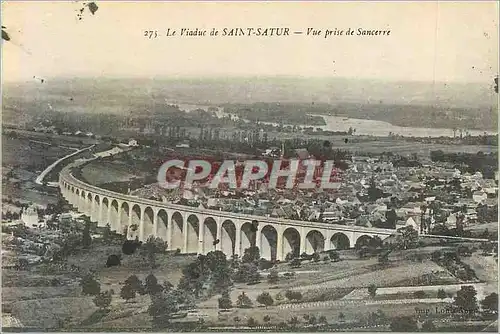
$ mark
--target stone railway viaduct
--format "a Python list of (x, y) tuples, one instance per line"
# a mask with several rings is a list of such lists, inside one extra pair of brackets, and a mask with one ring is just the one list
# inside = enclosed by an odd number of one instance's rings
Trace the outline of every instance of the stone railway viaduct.
[[(222, 250), (227, 256), (236, 255), (243, 255), (243, 251), (254, 243), (260, 248), (261, 257), (270, 260), (284, 260), (289, 251), (297, 254), (319, 252), (332, 249), (343, 249), (355, 247), (356, 243), (377, 236), (383, 239), (396, 232), (395, 230), (342, 225), (336, 224), (280, 219), (268, 217), (248, 215), (179, 205), (136, 197), (107, 190), (85, 183), (72, 175), (71, 170), (82, 163), (75, 162), (62, 170), (59, 177), (59, 185), (63, 196), (69, 203), (102, 227), (109, 224), (112, 230), (122, 234), (127, 234), (127, 238), (132, 239), (137, 237), (143, 242), (150, 236), (160, 237), (167, 242), (169, 251), (178, 249), (183, 253), (205, 254), (214, 250)], [(258, 228), (253, 228), (254, 223)]]

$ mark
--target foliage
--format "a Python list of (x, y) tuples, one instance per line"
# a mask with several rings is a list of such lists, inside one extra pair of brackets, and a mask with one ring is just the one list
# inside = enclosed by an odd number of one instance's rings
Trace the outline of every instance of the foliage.
[(268, 282), (271, 284), (275, 284), (279, 282), (279, 275), (277, 270), (271, 270), (268, 275), (267, 278)]
[(123, 254), (128, 255), (135, 253), (136, 249), (140, 247), (141, 245), (140, 243), (134, 240), (125, 240), (122, 246), (122, 250)]
[(220, 251), (214, 251), (209, 253), (206, 255), (199, 255), (197, 259), (185, 267), (182, 272), (183, 275), (179, 283), (178, 288), (184, 290), (193, 295), (198, 298), (202, 292), (206, 291), (208, 295), (225, 292), (232, 284), (230, 263), (226, 258), (224, 253)]
[(339, 256), (338, 252), (334, 251), (330, 251), (328, 255), (329, 255), (330, 259), (336, 262), (340, 260), (340, 256)]
[(159, 292), (163, 290), (163, 288), (162, 286), (158, 284), (158, 281), (156, 277), (151, 273), (145, 278), (145, 292), (148, 294), (154, 294)]
[(300, 301), (302, 298), (303, 297), (301, 292), (298, 291), (288, 290), (285, 292), (285, 296), (288, 300), (293, 301)]
[(426, 332), (431, 332), (436, 331), (436, 327), (434, 323), (429, 319), (430, 320), (426, 320), (422, 325), (422, 330)]
[(416, 290), (413, 294), (415, 298), (421, 299), (425, 297), (426, 295), (425, 291), (421, 290), (417, 291)]
[(93, 300), (95, 305), (101, 310), (107, 310), (111, 303), (112, 299), (112, 295), (111, 291), (106, 291), (96, 295)]
[(246, 292), (243, 292), (238, 296), (236, 304), (238, 308), (251, 308), (253, 305), (252, 301), (250, 299), (245, 293)]
[(495, 313), (498, 313), (498, 294), (496, 293), (492, 293), (487, 296), (481, 301), (481, 306), (484, 311)]
[(92, 242), (92, 238), (90, 232), (90, 221), (86, 221), (85, 224), (82, 237), (82, 244), (84, 248), (89, 248)]
[(164, 253), (167, 247), (166, 242), (164, 241), (160, 238), (155, 238), (154, 236), (150, 236), (147, 240), (145, 244), (140, 248), (143, 249), (147, 259), (151, 268), (155, 268), (156, 266), (156, 254), (159, 253)]
[(445, 291), (443, 290), (445, 289), (439, 289), (437, 293), (437, 297), (441, 299), (443, 299), (447, 297), (447, 295)]
[(258, 269), (256, 265), (252, 263), (243, 263), (239, 268), (234, 274), (232, 279), (236, 282), (243, 283), (255, 283), (259, 282), (261, 278)]
[(103, 231), (102, 238), (105, 243), (109, 242), (111, 238), (111, 227), (109, 223), (107, 223)]
[(371, 297), (375, 297), (377, 289), (377, 287), (373, 284), (372, 284), (368, 287), (368, 291)]
[(124, 281), (125, 285), (129, 285), (133, 291), (141, 294), (145, 294), (145, 290), (142, 284), (142, 283), (136, 275), (131, 275)]
[(221, 298), (218, 299), (218, 304), (220, 309), (231, 309), (232, 307), (232, 302), (228, 291), (226, 291), (222, 294)]
[(117, 265), (121, 265), (121, 257), (122, 256), (113, 254), (113, 255), (108, 256), (108, 258), (106, 262), (106, 267), (117, 266)]
[(318, 318), (318, 322), (322, 324), (326, 324), (328, 323), (326, 317), (327, 316), (322, 315)]
[(94, 278), (92, 274), (87, 274), (80, 280), (80, 285), (82, 289), (82, 294), (85, 295), (98, 295), (100, 292), (101, 286), (100, 288), (100, 283)]
[(273, 262), (270, 261), (265, 259), (260, 259), (258, 262), (259, 270), (265, 270), (273, 268), (274, 266)]
[(258, 322), (252, 317), (250, 317), (247, 322), (247, 325), (251, 327), (259, 325), (258, 324)]
[(167, 327), (170, 323), (173, 314), (179, 311), (178, 298), (171, 292), (166, 293), (159, 293), (150, 295), (151, 299), (151, 303), (148, 309), (148, 313), (153, 319), (153, 329), (163, 329)]
[(418, 328), (416, 320), (415, 321), (412, 317), (404, 316), (400, 316), (402, 317), (397, 317), (393, 319), (390, 325), (390, 327), (391, 331), (396, 332), (416, 332)]
[(299, 268), (301, 265), (301, 260), (297, 258), (294, 258), (290, 263), (289, 265), (293, 268)]
[(299, 321), (297, 317), (295, 316), (291, 317), (289, 320), (289, 324), (293, 327), (294, 327), (299, 324)]
[(263, 321), (266, 323), (270, 322), (271, 318), (269, 315), (265, 315), (263, 318)]
[(241, 262), (244, 263), (249, 263), (257, 261), (260, 259), (260, 252), (258, 247), (256, 246), (252, 246), (244, 250), (244, 253), (241, 259)]
[(461, 310), (464, 310), (470, 312), (475, 312), (478, 308), (477, 301), (476, 297), (477, 293), (474, 286), (461, 286), (461, 289), (457, 293), (456, 297), (454, 298), (453, 305), (457, 307)]
[(271, 295), (267, 292), (264, 292), (258, 296), (256, 300), (259, 304), (265, 305), (266, 307), (271, 306), (274, 304), (274, 301)]
[(128, 301), (135, 298), (136, 296), (136, 291), (134, 290), (130, 284), (124, 284), (121, 289), (120, 293), (120, 297), (127, 301)]

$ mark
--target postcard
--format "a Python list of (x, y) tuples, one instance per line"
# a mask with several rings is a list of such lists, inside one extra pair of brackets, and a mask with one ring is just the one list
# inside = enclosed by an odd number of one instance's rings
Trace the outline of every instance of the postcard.
[(13, 332), (498, 332), (498, 5), (495, 1), (421, 2), (149, 1), (2, 1), (2, 257), (2, 331)]

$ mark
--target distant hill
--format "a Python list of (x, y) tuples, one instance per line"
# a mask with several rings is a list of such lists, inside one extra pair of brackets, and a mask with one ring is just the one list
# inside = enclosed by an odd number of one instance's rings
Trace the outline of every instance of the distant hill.
[[(231, 103), (279, 102), (284, 103), (317, 104), (327, 104), (344, 116), (388, 121), (396, 125), (434, 126), (442, 114), (448, 114), (443, 121), (453, 120), (453, 126), (490, 130), (497, 129), (497, 95), (493, 89), (493, 82), (464, 84), (456, 83), (386, 82), (367, 80), (278, 77), (266, 78), (254, 78), (176, 79), (161, 78), (149, 79), (134, 78), (118, 79), (83, 78), (71, 79), (46, 79), (44, 83), (32, 82), (21, 84), (4, 84), (4, 107), (29, 113), (31, 109), (52, 108), (59, 110), (98, 113), (127, 113), (149, 109), (153, 109), (169, 100), (184, 103), (217, 105)], [(417, 112), (419, 117), (409, 117), (408, 113)]]

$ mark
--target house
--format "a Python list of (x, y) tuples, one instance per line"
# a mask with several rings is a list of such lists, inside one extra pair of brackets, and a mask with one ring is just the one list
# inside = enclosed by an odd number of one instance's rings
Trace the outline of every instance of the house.
[(28, 228), (38, 227), (39, 222), (37, 209), (36, 206), (32, 205), (22, 212), (21, 216), (21, 220)]
[(176, 143), (176, 148), (190, 148), (190, 144), (189, 141), (185, 141), (181, 142), (177, 144)]
[(479, 203), (480, 203), (487, 199), (487, 194), (485, 192), (481, 191), (475, 191), (472, 196), (474, 202)]
[(421, 222), (420, 221), (420, 217), (418, 216), (410, 216), (406, 221), (405, 225), (406, 227), (411, 226), (414, 230), (419, 231), (420, 231), (420, 226)]

